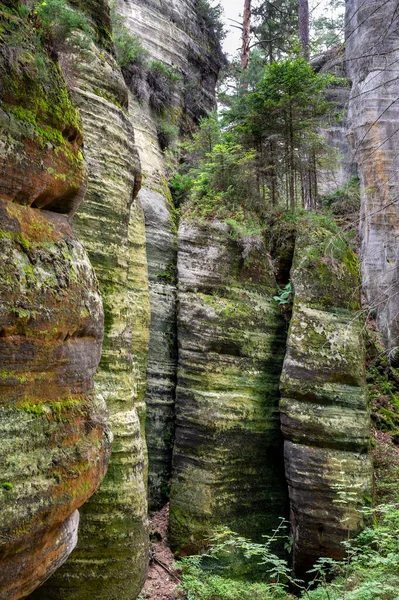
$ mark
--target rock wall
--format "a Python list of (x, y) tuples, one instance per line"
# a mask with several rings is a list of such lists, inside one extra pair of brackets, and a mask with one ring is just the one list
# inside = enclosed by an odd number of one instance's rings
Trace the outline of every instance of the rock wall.
[[(81, 151), (82, 133), (79, 116), (69, 97), (65, 82), (57, 66), (50, 58), (26, 17), (20, 16), (17, 1), (0, 6), (0, 244), (2, 260), (0, 275), (0, 347), (0, 430), (0, 565), (0, 597), (4, 600), (17, 600), (29, 594), (66, 560), (76, 543), (79, 518), (77, 510), (94, 492), (104, 477), (110, 452), (111, 436), (106, 426), (104, 401), (93, 394), (93, 377), (99, 362), (103, 335), (103, 311), (96, 278), (84, 249), (73, 233), (67, 217), (77, 209), (84, 193), (84, 163)], [(26, 58), (34, 56), (37, 64)]]
[(399, 227), (398, 180), (399, 157), (397, 151), (399, 136), (397, 124), (398, 118), (398, 63), (399, 53), (396, 34), (399, 22), (399, 17), (395, 1), (347, 0), (346, 29), (346, 43), (348, 68), (353, 84), (349, 108), (349, 136), (359, 168), (362, 193), (361, 228), (362, 247), (361, 260), (364, 288), (368, 302), (377, 315), (377, 324), (394, 359), (399, 340), (399, 310), (398, 231)]
[(189, 121), (198, 122), (199, 117), (203, 116), (215, 106), (215, 87), (223, 58), (220, 48), (220, 43), (210, 31), (209, 23), (201, 16), (198, 0), (175, 0), (161, 3), (153, 0), (118, 0), (118, 12), (126, 18), (127, 27), (131, 33), (137, 35), (149, 52), (151, 59), (176, 68), (182, 76), (182, 84), (176, 94), (175, 102), (181, 116), (180, 124), (183, 129), (190, 128)]
[[(100, 489), (82, 511), (78, 546), (66, 564), (33, 597), (84, 600), (89, 598), (129, 600), (137, 596), (145, 579), (148, 560), (146, 480), (147, 468), (145, 441), (145, 376), (149, 337), (149, 300), (143, 211), (137, 195), (141, 181), (140, 167), (129, 110), (128, 92), (117, 64), (105, 47), (92, 46), (83, 50), (78, 46), (61, 57), (62, 68), (68, 75), (69, 82), (81, 114), (85, 132), (85, 151), (88, 169), (86, 200), (74, 218), (74, 228), (85, 244), (99, 281), (105, 312), (105, 335), (101, 362), (95, 381), (96, 392), (104, 398), (110, 414), (110, 424), (115, 439), (108, 474)], [(106, 20), (103, 27), (110, 28)]]
[(309, 216), (299, 229), (291, 276), (295, 297), (281, 382), (281, 400), (280, 405), (282, 428), (285, 439), (284, 453), (286, 475), (288, 483), (293, 534), (293, 565), (297, 576), (306, 578), (306, 573), (321, 555), (342, 560), (345, 552), (341, 542), (361, 527), (362, 517), (359, 511), (372, 496), (372, 465), (369, 452), (370, 440), (370, 421), (365, 375), (362, 325), (357, 314), (360, 298), (357, 259), (333, 227), (323, 217)]
[(267, 254), (260, 237), (249, 250), (230, 237), (227, 224), (216, 221), (199, 226), (189, 221), (183, 221), (179, 228), (178, 277), (178, 381), (176, 397), (176, 432), (170, 505), (170, 539), (172, 548), (186, 554), (203, 550), (215, 527), (223, 525), (249, 537), (257, 538), (273, 529), (284, 515), (286, 495), (282, 459), (282, 443), (278, 410), (278, 387), (284, 352), (285, 328), (281, 315), (271, 299), (276, 286)]
[[(158, 139), (160, 117), (144, 98), (132, 102), (137, 145), (143, 169), (143, 188), (139, 196), (144, 209), (146, 225), (146, 238), (151, 300), (151, 335), (147, 377), (147, 392), (146, 396), (147, 416), (146, 432), (149, 457), (149, 501), (151, 509), (160, 509), (168, 499), (174, 432), (176, 374), (177, 364), (176, 313), (177, 218), (170, 192), (167, 185), (165, 163)], [(128, 31), (139, 38), (149, 53), (150, 58), (176, 68), (182, 79), (175, 91), (171, 107), (166, 110), (169, 121), (184, 131), (191, 129), (192, 124), (214, 107), (216, 82), (221, 62), (221, 55), (218, 43), (201, 18), (196, 8), (196, 2), (189, 0), (161, 3), (149, 1), (119, 0), (118, 12), (125, 17)]]
[(327, 100), (334, 103), (335, 108), (340, 114), (340, 120), (333, 119), (327, 128), (320, 130), (330, 148), (336, 148), (336, 156), (331, 167), (318, 170), (318, 191), (320, 195), (326, 195), (343, 188), (352, 178), (357, 176), (357, 166), (353, 159), (351, 147), (347, 139), (347, 114), (351, 89), (350, 83), (347, 78), (348, 74), (345, 52), (341, 44), (312, 59), (311, 64), (316, 71), (322, 73), (330, 73), (339, 80), (329, 86), (327, 93)]
[(165, 177), (165, 170), (163, 156), (158, 143), (156, 121), (149, 106), (132, 101), (137, 146), (142, 165), (143, 175), (143, 187), (139, 194), (145, 216), (146, 242), (151, 308), (151, 331), (147, 373), (146, 405), (147, 409), (146, 428), (146, 437), (149, 459), (149, 506), (151, 510), (160, 509), (168, 500), (168, 484), (170, 479), (174, 431), (175, 394), (177, 361), (176, 320), (176, 286), (177, 236), (176, 217), (172, 201)]

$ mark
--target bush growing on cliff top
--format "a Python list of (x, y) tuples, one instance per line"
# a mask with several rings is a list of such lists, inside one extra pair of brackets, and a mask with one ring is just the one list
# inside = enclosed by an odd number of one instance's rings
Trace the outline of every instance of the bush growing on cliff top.
[(59, 50), (75, 30), (81, 30), (90, 39), (95, 39), (95, 32), (90, 22), (84, 14), (76, 10), (70, 8), (64, 0), (45, 0), (35, 5), (34, 12), (39, 18), (42, 28), (48, 37), (48, 41), (54, 50)]

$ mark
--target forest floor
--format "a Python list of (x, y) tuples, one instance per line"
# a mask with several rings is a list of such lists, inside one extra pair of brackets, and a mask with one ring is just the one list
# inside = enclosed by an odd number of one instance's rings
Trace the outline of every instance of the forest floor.
[(180, 582), (181, 573), (174, 566), (175, 560), (172, 552), (168, 544), (168, 527), (169, 505), (166, 505), (162, 510), (153, 514), (150, 519), (150, 561), (148, 575), (146, 582), (141, 593), (141, 598), (148, 600), (177, 600), (183, 597), (178, 593), (177, 588)]

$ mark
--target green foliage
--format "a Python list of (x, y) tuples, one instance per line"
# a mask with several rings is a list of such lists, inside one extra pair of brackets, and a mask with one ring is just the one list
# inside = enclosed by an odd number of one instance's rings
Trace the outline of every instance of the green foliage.
[[(385, 504), (373, 509), (365, 509), (365, 517), (373, 526), (369, 526), (355, 539), (344, 542), (348, 558), (341, 562), (328, 558), (320, 558), (309, 572), (310, 582), (306, 583), (293, 577), (288, 563), (272, 552), (271, 546), (280, 534), (281, 528), (273, 536), (267, 537), (264, 544), (253, 543), (228, 531), (222, 532), (208, 555), (196, 556), (183, 559), (179, 564), (183, 570), (183, 579), (182, 588), (188, 600), (220, 600), (224, 599), (239, 600), (243, 598), (265, 600), (288, 600), (295, 597), (290, 595), (290, 589), (302, 599), (313, 600), (397, 600), (399, 587), (399, 504)], [(226, 554), (233, 554), (238, 552), (248, 560), (255, 557), (269, 577), (269, 582), (246, 583), (220, 575), (220, 560), (226, 560)]]
[(167, 149), (171, 144), (177, 140), (179, 133), (179, 128), (174, 124), (170, 122), (164, 118), (160, 118), (157, 125), (157, 135), (160, 146), (163, 151)]
[(360, 207), (360, 186), (358, 177), (352, 177), (349, 182), (342, 187), (320, 198), (320, 202), (323, 207), (331, 209), (334, 215), (341, 216), (347, 215), (352, 216), (358, 214)]
[(112, 3), (111, 8), (111, 18), (113, 34), (113, 39), (115, 47), (117, 61), (121, 68), (125, 68), (132, 64), (138, 65), (144, 68), (148, 61), (149, 55), (148, 51), (143, 46), (139, 38), (135, 35), (131, 34), (125, 24), (125, 19), (117, 11), (116, 3)]
[(4, 482), (0, 484), (0, 487), (7, 491), (11, 491), (13, 488), (13, 484), (9, 482)]
[(181, 77), (176, 69), (168, 66), (159, 61), (152, 61), (147, 70), (147, 82), (151, 91), (149, 99), (150, 105), (154, 110), (160, 114), (164, 111), (164, 109), (172, 105), (173, 94), (181, 80)]
[(298, 7), (297, 0), (267, 0), (262, 2), (254, 8), (255, 29), (257, 37), (261, 41), (259, 45), (266, 60), (270, 64), (285, 57), (292, 51), (298, 30)]
[(187, 174), (183, 174), (176, 172), (169, 181), (169, 187), (176, 207), (180, 207), (187, 198), (192, 190), (193, 184), (193, 180), (191, 176)]
[(224, 29), (223, 18), (223, 9), (219, 2), (214, 6), (207, 0), (197, 0), (195, 8), (200, 24), (203, 30), (208, 32), (212, 32), (213, 36), (216, 40), (221, 40), (225, 37), (226, 33)]
[(345, 4), (344, 0), (329, 0), (329, 1), (324, 8), (323, 14), (313, 20), (312, 25), (314, 32), (313, 48), (317, 51), (324, 51), (327, 49), (342, 43), (344, 39), (345, 24), (344, 22)]
[(61, 70), (51, 57), (46, 44), (46, 33), (38, 16), (30, 12), (19, 10), (8, 11), (3, 7), (0, 13), (0, 41), (1, 45), (0, 62), (0, 99), (3, 109), (24, 127), (25, 135), (33, 138), (44, 146), (49, 143), (61, 149), (69, 158), (79, 161), (84, 159), (80, 153), (73, 153), (68, 142), (80, 141), (83, 135), (80, 117), (70, 98)]
[(39, 18), (42, 26), (46, 33), (51, 36), (53, 43), (59, 50), (75, 30), (80, 30), (90, 39), (95, 39), (95, 34), (94, 29), (87, 18), (82, 12), (70, 8), (65, 0), (44, 0), (36, 5), (35, 12)]
[(293, 294), (292, 283), (290, 282), (283, 288), (278, 287), (278, 295), (274, 296), (274, 300), (280, 305), (285, 305), (290, 304), (291, 301), (292, 303), (292, 296)]
[(186, 212), (193, 217), (199, 217), (205, 219), (217, 217), (222, 218), (227, 218), (231, 217), (241, 221), (244, 212), (252, 210), (258, 196), (256, 185), (256, 180), (254, 164), (255, 155), (254, 151), (245, 151), (241, 145), (226, 141), (222, 143), (215, 145), (211, 153), (207, 153), (198, 167), (191, 191), (190, 200), (186, 206)]
[[(243, 599), (252, 600), (271, 600), (284, 599), (288, 600), (291, 596), (287, 594), (287, 586), (289, 571), (288, 564), (272, 551), (272, 546), (281, 539), (286, 522), (282, 519), (279, 527), (272, 536), (265, 536), (265, 544), (254, 543), (238, 535), (227, 529), (222, 529), (216, 533), (212, 541), (213, 545), (207, 555), (195, 556), (184, 558), (177, 564), (182, 567), (183, 575), (182, 588), (188, 600), (239, 600)], [(267, 581), (247, 582), (228, 576), (237, 560), (249, 563), (262, 565), (259, 573), (263, 572), (263, 580), (273, 578), (273, 584)]]
[(256, 148), (259, 166), (257, 170), (257, 176), (261, 186), (270, 189), (271, 204), (276, 205), (280, 196), (289, 197), (291, 211), (295, 210), (299, 194), (304, 207), (310, 208), (315, 206), (317, 198), (317, 170), (328, 151), (328, 147), (323, 137), (314, 132), (322, 125), (322, 118), (333, 111), (334, 105), (326, 100), (326, 89), (336, 80), (333, 76), (326, 74), (317, 74), (302, 57), (292, 57), (263, 67), (261, 78), (248, 93), (239, 93), (236, 98), (230, 98), (230, 110), (225, 113), (225, 126), (229, 127), (232, 134), (246, 147)]

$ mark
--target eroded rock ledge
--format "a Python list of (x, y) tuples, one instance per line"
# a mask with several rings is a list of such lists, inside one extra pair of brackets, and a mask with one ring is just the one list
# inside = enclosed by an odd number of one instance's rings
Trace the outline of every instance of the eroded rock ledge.
[(126, 600), (137, 597), (145, 580), (148, 561), (147, 505), (146, 492), (147, 468), (145, 438), (145, 408), (144, 404), (146, 364), (149, 340), (149, 300), (143, 211), (137, 196), (141, 181), (141, 173), (129, 111), (128, 92), (119, 68), (112, 55), (106, 48), (92, 44), (84, 51), (78, 46), (61, 56), (62, 67), (68, 73), (70, 85), (81, 115), (85, 131), (85, 153), (87, 158), (88, 180), (85, 201), (74, 218), (74, 228), (85, 244), (99, 281), (105, 312), (105, 334), (101, 361), (95, 380), (95, 391), (104, 398), (110, 414), (110, 424), (114, 437), (114, 446), (107, 476), (98, 492), (82, 509), (78, 545), (65, 565), (35, 593), (34, 598), (80, 600), (96, 598)]

